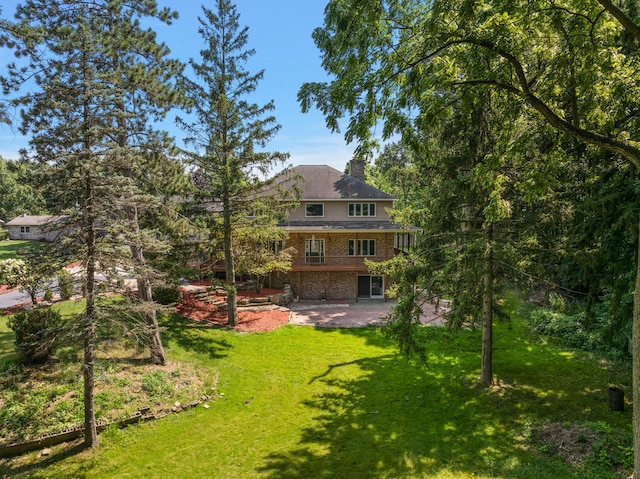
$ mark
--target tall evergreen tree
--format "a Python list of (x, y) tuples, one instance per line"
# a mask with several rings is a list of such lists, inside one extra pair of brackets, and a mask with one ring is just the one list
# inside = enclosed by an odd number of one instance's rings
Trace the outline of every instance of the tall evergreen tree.
[(184, 89), (192, 101), (196, 120), (177, 119), (188, 135), (186, 142), (194, 151), (187, 153), (198, 177), (198, 189), (194, 197), (200, 207), (199, 218), (211, 231), (210, 241), (214, 249), (216, 234), (220, 232), (225, 258), (229, 326), (235, 326), (238, 320), (235, 283), (234, 238), (234, 226), (240, 218), (252, 213), (251, 203), (272, 167), (289, 157), (285, 153), (261, 151), (279, 130), (275, 117), (270, 114), (275, 108), (273, 100), (262, 107), (246, 100), (256, 89), (265, 71), (252, 74), (246, 70), (246, 64), (255, 51), (246, 47), (248, 40), (248, 27), (240, 28), (236, 6), (228, 0), (215, 0), (213, 10), (203, 7), (204, 17), (199, 17), (199, 32), (206, 44), (201, 53), (201, 63), (190, 60), (195, 79), (184, 78)]
[[(149, 126), (150, 121), (160, 119), (175, 102), (171, 79), (179, 70), (180, 64), (166, 59), (167, 47), (156, 44), (154, 31), (142, 29), (139, 19), (146, 17), (169, 23), (176, 16), (169, 9), (158, 10), (155, 1), (147, 0), (130, 4), (108, 1), (70, 3), (65, 1), (30, 0), (17, 7), (16, 22), (2, 24), (9, 33), (17, 56), (29, 59), (25, 64), (11, 65), (10, 77), (4, 84), (17, 90), (31, 77), (39, 89), (20, 98), (24, 110), (22, 130), (32, 134), (31, 143), (38, 157), (54, 165), (53, 181), (58, 185), (58, 209), (67, 208), (71, 218), (65, 246), (84, 264), (86, 305), (84, 319), (85, 444), (90, 448), (97, 444), (93, 377), (98, 325), (102, 314), (96, 298), (96, 276), (98, 269), (109, 271), (118, 268), (134, 272), (143, 288), (141, 295), (146, 300), (148, 273), (141, 255), (141, 245), (154, 244), (154, 233), (140, 230), (136, 211), (154, 206), (151, 198), (141, 194), (136, 174), (147, 162), (161, 157), (168, 144), (164, 135), (156, 132)], [(147, 323), (145, 328), (153, 362), (163, 363), (164, 359), (154, 307), (141, 310)], [(123, 245), (132, 248), (127, 255)]]

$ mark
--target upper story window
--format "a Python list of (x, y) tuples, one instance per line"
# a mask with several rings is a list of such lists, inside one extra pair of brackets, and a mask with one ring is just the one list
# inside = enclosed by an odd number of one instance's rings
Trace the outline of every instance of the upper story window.
[(306, 203), (305, 208), (305, 217), (324, 217), (324, 203)]
[(376, 216), (376, 203), (348, 203), (348, 216), (353, 217), (372, 217)]
[(348, 256), (376, 256), (376, 247), (374, 239), (363, 239), (357, 240), (350, 239), (348, 242)]

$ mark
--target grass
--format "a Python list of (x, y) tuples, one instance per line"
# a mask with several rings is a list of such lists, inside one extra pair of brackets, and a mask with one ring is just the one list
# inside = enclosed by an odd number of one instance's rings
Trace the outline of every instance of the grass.
[(429, 364), (427, 368), (398, 355), (395, 347), (374, 329), (328, 330), (288, 326), (269, 333), (247, 334), (194, 327), (175, 316), (166, 321), (165, 344), (171, 360), (191, 364), (202, 374), (208, 392), (215, 392), (217, 399), (188, 412), (124, 430), (109, 430), (100, 436), (101, 447), (92, 452), (56, 448), (50, 456), (39, 458), (36, 452), (14, 461), (0, 462), (0, 474), (12, 477), (158, 478), (171, 477), (210, 478), (328, 478), (332, 477), (403, 478), (529, 478), (618, 477), (604, 439), (597, 452), (582, 466), (568, 466), (558, 451), (534, 440), (534, 432), (544, 424), (597, 425), (599, 430), (617, 432), (630, 447), (631, 412), (613, 413), (607, 409), (607, 388), (612, 382), (627, 387), (631, 378), (626, 368), (616, 368), (578, 352), (554, 348), (531, 337), (523, 321), (495, 325), (494, 370), (500, 385), (488, 390), (478, 390), (480, 331), (453, 334), (441, 329), (429, 328)]
[(7, 240), (3, 241), (0, 241), (0, 261), (14, 258), (19, 257), (19, 250), (24, 248), (31, 247), (38, 248), (42, 247), (42, 243), (38, 242), (31, 241), (25, 240)]
[(2, 318), (0, 315), (0, 364), (6, 360), (10, 360), (16, 357), (14, 350), (14, 334), (7, 325), (6, 318)]
[[(24, 367), (18, 364), (14, 349), (14, 335), (6, 326), (6, 320), (1, 320), (0, 325), (0, 429), (0, 444), (31, 440), (81, 425), (83, 421), (83, 389), (81, 359), (81, 341), (77, 340), (58, 349), (56, 361), (43, 365)], [(189, 402), (201, 396), (203, 387), (197, 371), (191, 364), (171, 362), (161, 370), (147, 362), (145, 348), (135, 348), (130, 342), (107, 339), (99, 348), (94, 368), (96, 380), (95, 400), (97, 421), (106, 423), (129, 417), (144, 406), (159, 414), (169, 409), (175, 402)], [(63, 319), (73, 319), (84, 309), (84, 301), (68, 301), (55, 304), (53, 308), (59, 311)]]

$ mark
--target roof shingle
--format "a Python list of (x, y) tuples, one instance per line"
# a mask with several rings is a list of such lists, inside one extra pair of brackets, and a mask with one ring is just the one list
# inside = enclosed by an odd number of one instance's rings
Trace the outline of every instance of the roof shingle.
[(339, 200), (348, 199), (371, 200), (395, 200), (394, 196), (388, 194), (358, 179), (343, 173), (327, 165), (300, 165), (293, 168), (287, 173), (290, 177), (283, 186), (287, 189), (291, 188), (295, 185), (301, 189), (301, 200)]

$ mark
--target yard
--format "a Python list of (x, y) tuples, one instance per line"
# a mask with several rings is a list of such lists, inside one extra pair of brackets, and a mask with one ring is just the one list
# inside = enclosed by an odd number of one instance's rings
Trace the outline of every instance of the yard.
[[(575, 352), (552, 347), (531, 336), (522, 320), (496, 325), (494, 363), (498, 384), (486, 392), (475, 387), (479, 372), (480, 331), (452, 334), (441, 328), (429, 328), (429, 365), (425, 367), (398, 355), (395, 346), (375, 329), (319, 329), (287, 325), (267, 333), (245, 333), (196, 325), (177, 316), (166, 317), (164, 322), (166, 350), (172, 363), (192, 365), (204, 380), (203, 390), (212, 396), (207, 403), (189, 411), (123, 430), (109, 430), (100, 435), (101, 447), (95, 452), (81, 451), (80, 447), (55, 447), (46, 455), (35, 453), (10, 460), (0, 460), (0, 476), (47, 478), (85, 477), (290, 478), (348, 477), (393, 478), (515, 478), (623, 477), (630, 470), (631, 420), (629, 397), (625, 413), (608, 411), (607, 387), (615, 383), (629, 390), (629, 370)], [(4, 320), (0, 319), (0, 362), (7, 349)]]
[(7, 240), (3, 241), (0, 241), (0, 261), (8, 259), (15, 258), (18, 254), (19, 250), (25, 248), (29, 247), (40, 248), (42, 245), (42, 243), (38, 242), (23, 240)]

